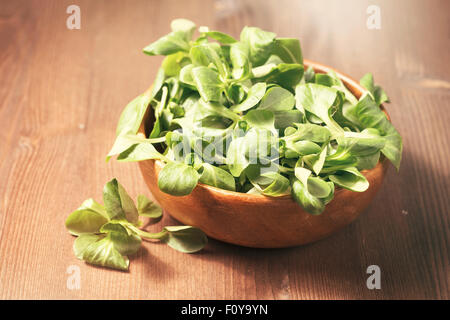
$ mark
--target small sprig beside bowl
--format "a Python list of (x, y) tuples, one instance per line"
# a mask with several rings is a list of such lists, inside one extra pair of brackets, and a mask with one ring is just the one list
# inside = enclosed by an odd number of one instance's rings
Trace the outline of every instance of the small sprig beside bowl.
[(207, 238), (203, 232), (197, 228), (189, 226), (165, 226), (160, 232), (150, 233), (141, 229), (142, 225), (141, 217), (151, 218), (150, 222), (156, 223), (162, 218), (162, 209), (156, 204), (143, 195), (139, 195), (137, 201), (137, 207), (122, 185), (115, 178), (104, 185), (103, 194), (104, 206), (92, 199), (85, 200), (80, 207), (69, 215), (65, 223), (66, 227), (71, 234), (78, 237), (74, 242), (73, 249), (75, 256), (81, 260), (93, 265), (126, 271), (129, 269), (129, 260), (128, 256), (136, 254), (141, 246), (142, 239), (162, 242), (176, 250), (186, 253), (192, 253), (200, 250), (207, 244)]

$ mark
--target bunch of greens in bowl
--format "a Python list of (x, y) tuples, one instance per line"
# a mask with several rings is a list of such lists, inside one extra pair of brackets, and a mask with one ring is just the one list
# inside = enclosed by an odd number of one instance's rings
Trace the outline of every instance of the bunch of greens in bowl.
[[(310, 214), (321, 214), (333, 197), (336, 186), (363, 193), (370, 185), (361, 171), (374, 168), (382, 157), (387, 157), (398, 170), (401, 161), (402, 138), (379, 106), (389, 99), (381, 87), (375, 85), (371, 74), (366, 74), (361, 80), (361, 85), (368, 90), (358, 99), (333, 72), (317, 75), (312, 68), (304, 69), (302, 54), (299, 39), (277, 38), (275, 34), (255, 27), (244, 27), (238, 40), (229, 35), (203, 27), (199, 27), (199, 35), (194, 38), (195, 23), (184, 19), (178, 19), (171, 22), (172, 31), (144, 48), (145, 54), (165, 56), (151, 90), (137, 97), (126, 106), (119, 120), (116, 140), (107, 158), (117, 155), (118, 161), (139, 161), (157, 158), (165, 163), (158, 176), (158, 186), (162, 191), (175, 196), (189, 195), (199, 182), (226, 190), (275, 197), (289, 195)], [(137, 133), (148, 106), (155, 119), (152, 130), (148, 136)]]

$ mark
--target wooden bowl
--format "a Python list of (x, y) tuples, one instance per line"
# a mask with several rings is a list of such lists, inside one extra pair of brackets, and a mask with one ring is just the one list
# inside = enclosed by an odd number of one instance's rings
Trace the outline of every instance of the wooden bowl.
[[(341, 188), (336, 188), (334, 198), (326, 207), (325, 211), (320, 215), (314, 216), (304, 211), (290, 196), (270, 197), (235, 192), (225, 190), (199, 183), (190, 195), (180, 197), (169, 195), (159, 190), (157, 183), (158, 174), (164, 164), (160, 161), (148, 160), (139, 162), (140, 169), (147, 185), (154, 197), (166, 212), (174, 218), (184, 224), (198, 227), (204, 231), (209, 237), (226, 242), (243, 246), (262, 248), (277, 248), (295, 246), (304, 244), (319, 240), (335, 232), (351, 222), (368, 206), (380, 188), (388, 166), (388, 161), (383, 157), (376, 167), (362, 172), (370, 183), (369, 189), (362, 193), (355, 192)], [(356, 81), (329, 67), (313, 62), (305, 60), (305, 67), (312, 66), (317, 73), (326, 73), (330, 70), (334, 70), (349, 90), (359, 98), (365, 90)], [(147, 112), (141, 125), (140, 132), (149, 132), (153, 124), (151, 113)]]

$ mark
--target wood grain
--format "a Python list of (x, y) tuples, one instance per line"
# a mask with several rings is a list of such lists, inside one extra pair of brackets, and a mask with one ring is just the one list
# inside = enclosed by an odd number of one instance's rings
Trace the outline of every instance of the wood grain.
[[(0, 0), (0, 299), (120, 299), (202, 299), (449, 299), (449, 278), (448, 244), (449, 178), (450, 66), (448, 62), (450, 1), (376, 1), (381, 10), (381, 30), (366, 29), (368, 1), (263, 1), (252, 0), (168, 1), (14, 1)], [(113, 141), (116, 123), (123, 106), (152, 82), (162, 58), (145, 56), (140, 49), (169, 30), (169, 20), (182, 16), (237, 36), (244, 25), (255, 25), (275, 32), (280, 36), (300, 37), (305, 57), (334, 67), (356, 78), (371, 70), (393, 100), (388, 107), (392, 120), (404, 137), (404, 157), (400, 172), (389, 170), (382, 188), (369, 208), (355, 222), (331, 237), (313, 244), (289, 249), (249, 249), (213, 241), (199, 254), (185, 255), (158, 244), (149, 243), (132, 259), (130, 271), (125, 273), (88, 266), (76, 259), (71, 252), (73, 239), (64, 228), (65, 217), (89, 196), (100, 200), (103, 183), (116, 176), (134, 196), (147, 190), (136, 164), (105, 163), (104, 157)], [(81, 7), (81, 30), (66, 29), (66, 7), (74, 2)], [(367, 290), (366, 267), (379, 264), (382, 274), (382, 290)], [(67, 289), (67, 268), (73, 264), (81, 268), (81, 290)], [(166, 216), (162, 224), (175, 223)]]

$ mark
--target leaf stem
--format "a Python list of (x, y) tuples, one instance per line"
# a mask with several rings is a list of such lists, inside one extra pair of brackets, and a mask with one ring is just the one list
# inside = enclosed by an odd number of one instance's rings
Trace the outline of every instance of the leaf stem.
[(155, 138), (147, 139), (147, 141), (153, 144), (158, 143), (164, 142), (166, 141), (166, 137), (164, 135), (163, 137)]
[(154, 233), (150, 233), (133, 226), (130, 226), (130, 228), (140, 236), (144, 238), (151, 239), (160, 239), (165, 236), (168, 232), (167, 230), (164, 230), (160, 232)]

